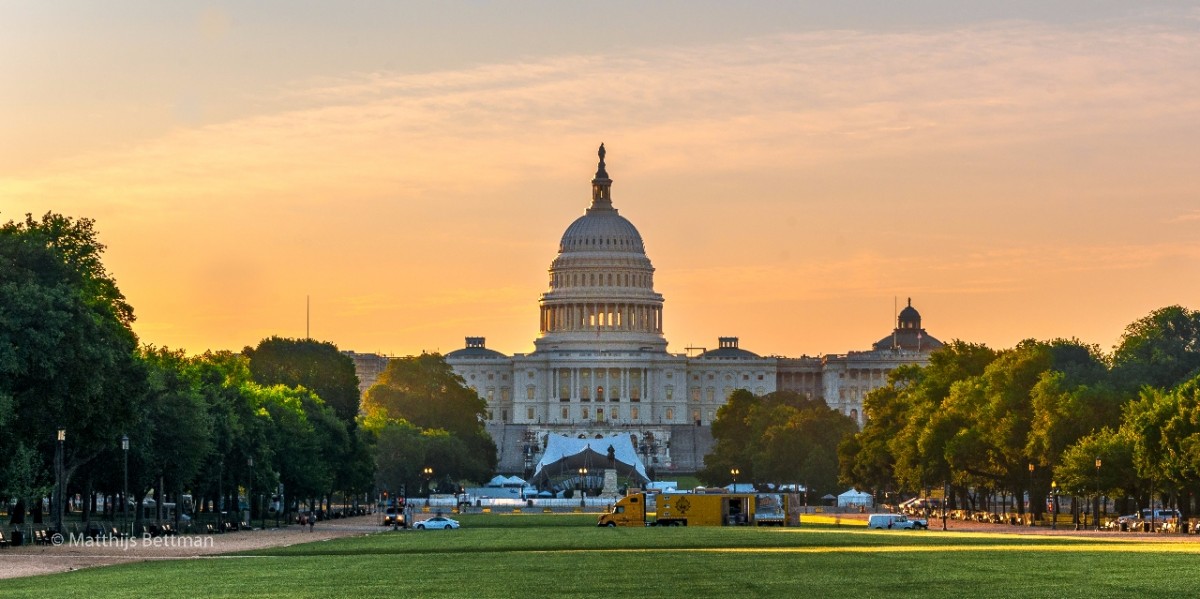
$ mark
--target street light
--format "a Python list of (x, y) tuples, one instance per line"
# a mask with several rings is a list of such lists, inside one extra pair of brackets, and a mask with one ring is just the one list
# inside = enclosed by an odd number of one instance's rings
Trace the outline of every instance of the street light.
[(586, 467), (582, 467), (578, 469), (580, 479), (579, 482), (581, 498), (581, 506), (585, 504), (586, 493), (585, 484), (585, 478), (587, 475), (588, 471)]
[(1051, 486), (1052, 506), (1051, 504), (1052, 518), (1052, 530), (1057, 530), (1058, 502), (1058, 490), (1056, 481), (1052, 481)]
[(1096, 482), (1096, 502), (1094, 506), (1093, 520), (1097, 530), (1100, 530), (1099, 515), (1100, 487), (1099, 479), (1102, 462), (1101, 458), (1097, 457), (1095, 460)]
[(128, 511), (128, 462), (129, 440), (127, 435), (121, 436), (121, 447), (124, 457), (124, 480), (122, 500), (123, 526), (122, 531), (129, 534)]
[(248, 474), (249, 474), (247, 488), (247, 521), (248, 523), (252, 521), (253, 511), (253, 498), (252, 487), (254, 474), (253, 470), (254, 466), (254, 458), (252, 457), (247, 458)]
[(428, 500), (429, 494), (429, 483), (433, 475), (433, 468), (428, 466), (423, 469), (423, 475), (425, 479), (425, 493)]
[(65, 490), (63, 466), (63, 456), (66, 431), (64, 427), (60, 426), (57, 429), (57, 439), (55, 457), (55, 500), (54, 500), (56, 532), (61, 533), (63, 529)]
[(1029, 497), (1028, 504), (1028, 508), (1029, 526), (1033, 527), (1034, 523), (1033, 519), (1034, 517), (1034, 478), (1035, 465), (1032, 463), (1028, 463), (1028, 470), (1030, 474), (1030, 481), (1028, 497)]
[(737, 490), (737, 477), (740, 473), (740, 469), (736, 468), (732, 468), (730, 471), (733, 483), (733, 491), (736, 492)]

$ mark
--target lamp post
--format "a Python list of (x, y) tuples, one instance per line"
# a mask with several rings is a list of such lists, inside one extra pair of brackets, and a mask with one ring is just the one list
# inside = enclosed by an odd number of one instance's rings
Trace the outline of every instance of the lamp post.
[(1052, 530), (1057, 530), (1058, 501), (1058, 494), (1056, 481), (1051, 481), (1052, 510)]
[(1028, 497), (1028, 511), (1029, 525), (1031, 528), (1034, 524), (1034, 511), (1033, 507), (1034, 503), (1034, 476), (1035, 466), (1032, 462), (1028, 464), (1028, 469), (1030, 476), (1030, 481)]
[(582, 467), (578, 469), (578, 471), (580, 477), (579, 481), (581, 501), (581, 506), (585, 505), (586, 492), (585, 483), (586, 478), (588, 471), (587, 467)]
[(248, 523), (252, 521), (253, 511), (253, 496), (252, 489), (254, 473), (254, 458), (250, 456), (247, 460), (248, 472), (247, 495), (247, 521)]
[(65, 496), (63, 464), (63, 456), (66, 431), (64, 427), (60, 426), (57, 429), (57, 439), (55, 455), (55, 494), (54, 503), (56, 532), (62, 533), (63, 529), (64, 508)]
[(127, 435), (122, 435), (121, 440), (121, 447), (124, 459), (123, 474), (124, 484), (123, 484), (122, 507), (123, 522), (122, 531), (128, 533), (128, 464), (129, 439)]
[(941, 500), (941, 531), (947, 531), (947, 505), (949, 498), (949, 490), (948, 481), (944, 481), (943, 492), (943, 496)]
[(425, 494), (428, 501), (430, 491), (429, 488), (429, 483), (433, 475), (433, 468), (428, 466), (423, 468), (423, 474), (425, 481)]
[(1095, 462), (1095, 470), (1096, 474), (1095, 478), (1096, 486), (1096, 503), (1094, 504), (1093, 521), (1096, 527), (1096, 530), (1100, 530), (1099, 515), (1100, 489), (1099, 479), (1102, 462), (1101, 457), (1096, 457)]
[(730, 473), (732, 478), (733, 486), (732, 491), (735, 492), (737, 491), (737, 478), (740, 473), (740, 469), (736, 468), (731, 468)]

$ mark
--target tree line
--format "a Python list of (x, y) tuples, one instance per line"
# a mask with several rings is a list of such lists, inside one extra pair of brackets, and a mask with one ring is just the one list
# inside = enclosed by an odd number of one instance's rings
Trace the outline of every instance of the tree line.
[(439, 355), (414, 358), (423, 368), (390, 367), (373, 393), (367, 414), (360, 413), (358, 382), (352, 361), (329, 342), (271, 337), (239, 352), (211, 351), (188, 357), (183, 351), (140, 345), (133, 331), (134, 313), (100, 259), (105, 247), (98, 242), (93, 221), (50, 213), (0, 225), (0, 496), (13, 506), (11, 518), (20, 522), (30, 511), (38, 519), (43, 501), (60, 481), (69, 496), (81, 496), (84, 519), (118, 517), (109, 501), (106, 514), (93, 514), (95, 496), (120, 496), (128, 474), (129, 503), (137, 506), (152, 493), (162, 503), (190, 494), (198, 511), (237, 510), (241, 494), (253, 489), (250, 506), (255, 516), (281, 488), (288, 505), (305, 502), (310, 510), (329, 505), (335, 492), (347, 497), (361, 497), (395, 481), (394, 466), (435, 469), (444, 481), (485, 479), (495, 467), (495, 447), (482, 428), (483, 405), (449, 370)]
[(887, 385), (868, 393), (863, 406), (868, 419), (860, 431), (844, 440), (838, 449), (842, 482), (882, 493), (914, 494), (946, 487), (955, 506), (971, 510), (989, 509), (994, 495), (1009, 496), (1018, 513), (1025, 513), (1025, 496), (1035, 517), (1045, 512), (1048, 497), (1071, 497), (1071, 510), (1086, 505), (1095, 514), (1101, 497), (1122, 501), (1124, 511), (1158, 501), (1191, 514), (1200, 488), (1200, 312), (1169, 305), (1129, 325), (1111, 355), (1076, 340), (1024, 341), (1010, 349), (994, 350), (982, 345), (956, 341), (934, 352), (925, 367), (905, 366), (891, 372)]

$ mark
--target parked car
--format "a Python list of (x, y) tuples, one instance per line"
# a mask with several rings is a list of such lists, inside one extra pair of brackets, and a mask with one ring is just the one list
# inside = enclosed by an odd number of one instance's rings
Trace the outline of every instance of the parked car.
[(907, 530), (928, 529), (928, 524), (927, 520), (918, 518), (910, 519), (906, 516), (902, 514), (871, 514), (868, 520), (868, 529), (903, 529)]
[(396, 526), (404, 528), (406, 525), (403, 508), (393, 507), (387, 507), (384, 512), (382, 523), (383, 526)]
[(1122, 515), (1117, 520), (1118, 523), (1130, 524), (1141, 521), (1151, 521), (1153, 520), (1163, 522), (1165, 521), (1176, 520), (1180, 517), (1180, 511), (1172, 509), (1158, 509), (1152, 510), (1148, 508), (1144, 508), (1137, 514)]
[(436, 516), (416, 523), (415, 528), (419, 530), (429, 529), (434, 530), (438, 529), (449, 530), (460, 528), (460, 523), (453, 519), (440, 516)]

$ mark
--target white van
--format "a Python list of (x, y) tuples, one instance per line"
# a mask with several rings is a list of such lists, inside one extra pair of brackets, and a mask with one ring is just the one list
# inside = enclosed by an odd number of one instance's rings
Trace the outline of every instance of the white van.
[(908, 530), (923, 529), (927, 529), (928, 525), (927, 521), (922, 519), (910, 519), (902, 514), (870, 514), (868, 521), (868, 529), (904, 529)]

